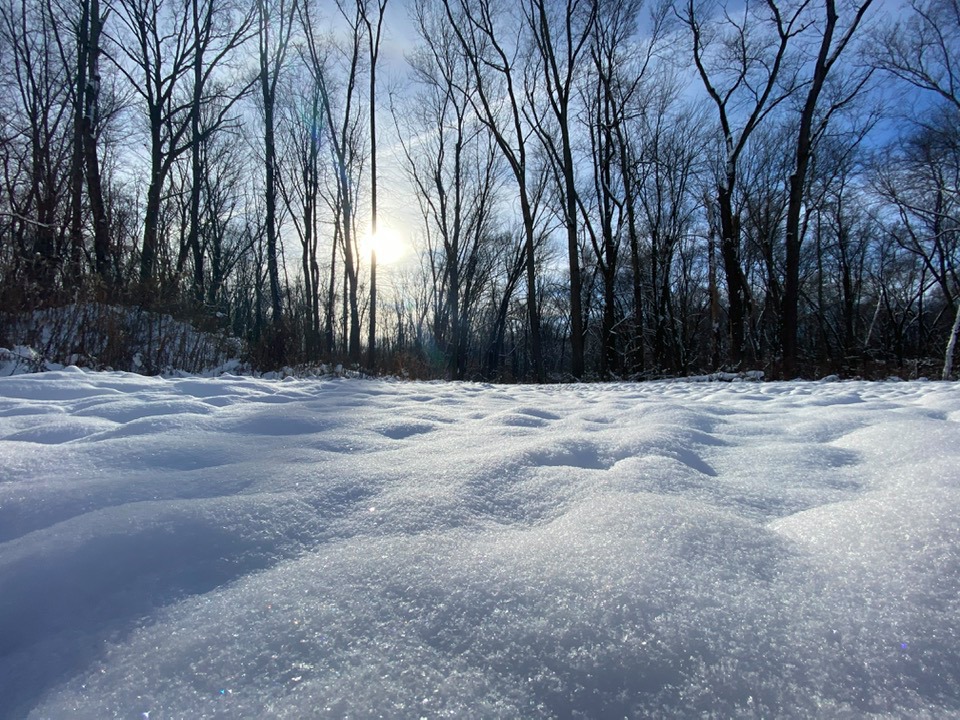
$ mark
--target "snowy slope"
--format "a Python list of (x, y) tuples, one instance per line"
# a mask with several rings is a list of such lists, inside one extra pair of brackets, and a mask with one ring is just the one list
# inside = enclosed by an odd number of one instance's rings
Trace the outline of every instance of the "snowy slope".
[(526, 387), (345, 381), (270, 381), (233, 377), (175, 380), (68, 370), (0, 379), (0, 718), (222, 718), (851, 717), (960, 718), (960, 385), (939, 383), (669, 384)]

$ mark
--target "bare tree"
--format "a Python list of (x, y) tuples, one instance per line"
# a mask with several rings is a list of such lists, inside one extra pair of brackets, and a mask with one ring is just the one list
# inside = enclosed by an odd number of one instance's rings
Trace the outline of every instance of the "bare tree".
[[(584, 374), (584, 339), (581, 272), (578, 232), (579, 218), (576, 170), (573, 148), (575, 78), (583, 70), (580, 66), (596, 23), (598, 8), (597, 0), (523, 0), (522, 11), (530, 32), (538, 67), (532, 76), (542, 76), (542, 82), (527, 87), (528, 104), (534, 120), (533, 124), (554, 172), (567, 238), (567, 256), (569, 271), (569, 298), (571, 329), (571, 350), (572, 374), (579, 380)], [(545, 98), (546, 109), (538, 101), (541, 96)]]
[[(622, 0), (607, 6), (597, 25), (598, 35), (611, 37), (605, 44), (613, 44), (621, 56), (612, 92), (623, 109), (622, 121), (615, 124), (614, 133), (619, 161), (619, 172), (626, 218), (626, 231), (630, 257), (632, 320), (626, 360), (630, 371), (641, 372), (645, 369), (644, 299), (639, 207), (644, 196), (642, 187), (649, 172), (648, 143), (651, 123), (659, 123), (675, 95), (672, 81), (661, 64), (659, 76), (649, 78), (656, 54), (659, 50), (666, 19), (669, 14), (669, 3), (661, 3), (654, 6), (650, 13), (649, 37), (642, 43), (632, 42), (637, 35), (640, 12), (644, 5), (643, 0)], [(609, 28), (600, 34), (600, 25)]]
[(309, 4), (305, 3), (301, 12), (301, 22), (306, 42), (306, 61), (313, 80), (318, 89), (334, 167), (334, 188), (326, 200), (334, 217), (335, 242), (332, 250), (331, 277), (328, 289), (326, 334), (330, 345), (333, 335), (333, 313), (335, 301), (335, 264), (337, 249), (341, 251), (344, 260), (343, 305), (343, 322), (349, 360), (357, 365), (361, 359), (361, 330), (359, 292), (359, 253), (356, 224), (357, 199), (356, 190), (364, 160), (360, 134), (360, 119), (358, 111), (357, 86), (360, 79), (363, 30), (360, 7), (338, 0), (338, 9), (350, 30), (340, 53), (344, 68), (341, 87), (333, 83), (333, 62), (312, 23)]
[[(189, 0), (189, 5), (192, 40), (194, 47), (192, 63), (192, 84), (190, 100), (190, 156), (191, 166), (190, 203), (186, 241), (182, 247), (193, 254), (193, 289), (195, 304), (202, 305), (205, 297), (204, 246), (201, 236), (202, 218), (200, 205), (206, 170), (203, 166), (203, 144), (210, 136), (212, 130), (224, 125), (223, 106), (231, 106), (250, 86), (241, 86), (239, 93), (222, 79), (218, 83), (211, 75), (232, 52), (246, 42), (253, 24), (253, 13), (249, 12), (234, 25), (230, 21), (231, 7), (217, 4), (217, 0)], [(178, 272), (182, 269), (185, 253), (181, 252), (178, 262)]]
[(696, 215), (701, 209), (700, 199), (697, 195), (697, 177), (703, 170), (703, 158), (707, 149), (705, 134), (699, 130), (703, 116), (692, 108), (678, 103), (675, 95), (661, 85), (661, 94), (638, 121), (638, 131), (641, 135), (637, 142), (636, 159), (638, 166), (635, 193), (639, 228), (647, 240), (645, 279), (649, 288), (648, 314), (652, 332), (651, 347), (655, 371), (680, 371), (680, 335), (674, 287), (678, 253), (685, 238), (692, 234)]
[(55, 288), (60, 268), (59, 246), (62, 233), (62, 204), (68, 189), (59, 168), (69, 166), (70, 138), (69, 128), (70, 110), (68, 70), (59, 53), (54, 29), (55, 19), (48, 3), (8, 0), (0, 5), (0, 40), (9, 47), (10, 75), (9, 86), (11, 103), (8, 108), (15, 167), (7, 169), (26, 176), (19, 182), (7, 182), (10, 213), (14, 222), (14, 241), (28, 281), (34, 283), (42, 292), (50, 294)]
[(816, 278), (816, 297), (811, 299), (815, 307), (819, 351), (815, 355), (819, 363), (841, 371), (854, 361), (862, 347), (862, 335), (865, 325), (864, 314), (867, 273), (874, 246), (874, 238), (884, 232), (877, 220), (871, 216), (867, 195), (857, 187), (860, 180), (859, 169), (843, 143), (821, 143), (817, 153), (821, 156), (829, 154), (842, 156), (827, 163), (828, 170), (812, 167), (813, 200), (807, 230), (814, 244), (812, 275)]
[(829, 100), (827, 108), (821, 108), (821, 100), (829, 75), (850, 43), (873, 0), (866, 0), (852, 6), (845, 26), (837, 27), (840, 20), (835, 0), (824, 0), (820, 40), (800, 114), (795, 147), (794, 169), (790, 177), (785, 233), (785, 275), (781, 331), (782, 371), (785, 377), (789, 377), (795, 369), (797, 357), (798, 312), (800, 285), (801, 213), (806, 190), (808, 169), (815, 144), (826, 130), (830, 120), (837, 110), (848, 104), (863, 87), (870, 75), (869, 71), (850, 78)]
[(592, 32), (589, 53), (591, 64), (589, 78), (583, 90), (585, 119), (589, 140), (592, 171), (591, 208), (578, 196), (585, 227), (594, 251), (602, 289), (602, 301), (600, 331), (600, 375), (605, 378), (620, 371), (616, 333), (617, 280), (623, 228), (626, 222), (626, 206), (622, 185), (623, 173), (617, 170), (623, 164), (617, 139), (624, 134), (625, 115), (630, 97), (619, 92), (623, 85), (619, 66), (623, 59), (621, 46), (628, 37), (629, 26), (623, 27), (623, 19), (604, 16), (598, 21), (596, 32)]
[[(115, 51), (108, 56), (130, 83), (130, 87), (139, 97), (148, 123), (150, 168), (144, 216), (144, 227), (140, 267), (140, 281), (148, 286), (154, 279), (158, 254), (160, 216), (164, 186), (174, 163), (206, 136), (216, 131), (228, 120), (231, 109), (246, 89), (227, 95), (216, 91), (210, 96), (202, 90), (218, 68), (245, 39), (248, 27), (247, 19), (224, 33), (212, 17), (217, 11), (210, 0), (204, 5), (182, 5), (169, 0), (116, 0), (114, 7), (120, 29), (111, 36)], [(218, 106), (202, 132), (194, 126), (199, 114), (194, 108), (199, 104), (216, 101)], [(193, 94), (186, 89), (192, 79)], [(225, 11), (225, 23), (231, 15)], [(202, 26), (200, 16), (206, 16)]]
[(738, 164), (751, 136), (759, 124), (794, 91), (794, 73), (785, 65), (791, 41), (805, 29), (804, 15), (810, 0), (804, 0), (786, 9), (773, 0), (754, 3), (748, 1), (735, 14), (713, 3), (696, 4), (695, 0), (688, 0), (684, 8), (677, 10), (677, 15), (690, 31), (693, 59), (701, 80), (717, 112), (723, 147), (723, 162), (718, 181), (716, 198), (720, 233), (720, 250), (727, 282), (730, 343), (730, 361), (737, 366), (747, 359), (745, 324), (750, 314), (751, 292), (741, 261), (740, 219), (734, 209), (734, 197), (738, 181)]
[(416, 5), (416, 26), (425, 46), (411, 60), (420, 92), (414, 97), (405, 124), (401, 128), (398, 110), (394, 109), (406, 163), (424, 219), (429, 266), (434, 292), (434, 339), (445, 351), (449, 375), (459, 380), (465, 377), (471, 322), (494, 266), (492, 217), (502, 166), (494, 140), (474, 118), (468, 93), (473, 92), (471, 70), (443, 16), (432, 13), (426, 1)]
[[(956, 0), (914, 0), (909, 3), (910, 11), (906, 18), (883, 33), (874, 45), (870, 56), (876, 66), (911, 85), (934, 94), (956, 109), (960, 109), (960, 2)], [(953, 357), (957, 343), (957, 334), (960, 329), (960, 302), (948, 339), (943, 375), (946, 379), (952, 371)]]
[(935, 94), (960, 110), (960, 0), (911, 0), (908, 5), (909, 9), (904, 19), (879, 33), (867, 54), (876, 66), (915, 87)]
[(94, 269), (97, 277), (97, 289), (112, 299), (115, 290), (116, 274), (115, 262), (111, 255), (111, 231), (103, 184), (103, 172), (100, 148), (101, 138), (116, 125), (115, 120), (125, 101), (109, 78), (105, 92), (100, 65), (103, 28), (110, 14), (109, 10), (101, 10), (100, 0), (81, 0), (62, 3), (46, 0), (55, 20), (52, 26), (63, 66), (72, 69), (75, 79), (68, 87), (73, 116), (73, 133), (69, 180), (70, 191), (69, 250), (68, 271), (64, 280), (79, 288), (83, 278), (88, 252), (84, 238), (86, 225), (85, 211), (89, 211), (93, 234)]
[(884, 154), (876, 166), (874, 188), (897, 214), (899, 222), (887, 231), (899, 246), (917, 258), (943, 299), (943, 312), (951, 321), (960, 302), (960, 194), (956, 191), (960, 184), (960, 143), (956, 130), (957, 113), (941, 111), (929, 127), (920, 127), (899, 146)]
[(442, 0), (447, 17), (471, 69), (476, 92), (470, 95), (473, 109), (496, 141), (516, 181), (525, 242), (526, 282), (530, 351), (535, 378), (540, 382), (545, 379), (538, 302), (536, 251), (537, 237), (536, 217), (529, 177), (529, 128), (524, 119), (522, 84), (524, 80), (521, 56), (520, 27), (509, 28), (510, 17), (505, 8), (496, 5), (496, 0)]
[(222, 133), (211, 136), (201, 144), (201, 166), (205, 169), (202, 177), (204, 202), (202, 208), (202, 223), (207, 239), (210, 281), (206, 284), (206, 304), (225, 314), (229, 309), (230, 282), (235, 283), (235, 269), (248, 259), (253, 249), (253, 241), (257, 233), (252, 230), (258, 203), (250, 202), (249, 177), (253, 168), (244, 159), (243, 147), (230, 134)]
[(302, 73), (295, 82), (284, 105), (283, 162), (281, 166), (279, 188), (301, 246), (301, 268), (307, 315), (306, 323), (305, 348), (308, 358), (316, 359), (321, 343), (321, 319), (322, 311), (320, 266), (318, 260), (320, 233), (320, 187), (324, 165), (321, 161), (321, 149), (325, 124), (320, 89), (307, 68), (302, 68)]
[(276, 138), (276, 113), (278, 85), (285, 66), (297, 17), (298, 0), (257, 0), (257, 33), (259, 49), (259, 91), (262, 104), (263, 122), (265, 217), (266, 248), (272, 322), (272, 348), (273, 360), (278, 364), (284, 362), (287, 354), (281, 285), (279, 274), (279, 231), (277, 217), (277, 196), (278, 192)]
[[(624, 238), (628, 241), (633, 274), (633, 327), (639, 330), (642, 325), (642, 292), (640, 286), (640, 231), (637, 214), (643, 173), (648, 170), (638, 160), (648, 129), (643, 120), (667, 92), (665, 78), (650, 79), (650, 71), (660, 39), (667, 5), (656, 6), (651, 14), (650, 35), (643, 44), (635, 42), (642, 1), (617, 0), (601, 6), (591, 31), (588, 51), (590, 64), (579, 84), (583, 108), (582, 119), (590, 146), (591, 207), (579, 202), (582, 221), (592, 245), (602, 288), (600, 373), (605, 376), (623, 370), (625, 329), (629, 326), (619, 309), (621, 304), (618, 287), (622, 270), (620, 257)], [(631, 357), (643, 361), (642, 339), (636, 339)]]
[[(371, 202), (371, 236), (375, 238), (377, 234), (377, 210), (378, 206), (377, 179), (376, 80), (376, 74), (384, 15), (388, 0), (375, 0), (376, 13), (374, 18), (368, 6), (370, 0), (357, 0), (360, 17), (365, 28), (368, 42), (369, 72), (369, 121), (370, 143)], [(376, 365), (377, 299), (377, 259), (375, 245), (371, 246), (370, 265), (370, 302), (368, 331), (367, 366), (372, 370)]]
[[(78, 34), (80, 42), (86, 41), (86, 48), (77, 54), (87, 63), (83, 86), (83, 103), (81, 135), (88, 197), (93, 221), (95, 262), (96, 272), (109, 294), (114, 284), (113, 273), (109, 259), (110, 230), (103, 188), (101, 165), (98, 150), (98, 143), (101, 126), (101, 97), (102, 79), (100, 66), (102, 30), (110, 11), (101, 12), (99, 0), (89, 0), (89, 8), (86, 0), (82, 0), (84, 16), (80, 22), (85, 23), (87, 30), (85, 39), (83, 30)], [(82, 68), (78, 67), (78, 79), (83, 73)]]

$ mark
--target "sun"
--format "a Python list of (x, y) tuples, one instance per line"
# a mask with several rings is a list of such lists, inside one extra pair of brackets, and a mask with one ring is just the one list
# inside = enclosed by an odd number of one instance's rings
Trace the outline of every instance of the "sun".
[(369, 232), (361, 239), (360, 250), (364, 258), (369, 258), (371, 251), (376, 251), (377, 265), (389, 265), (398, 263), (408, 254), (409, 248), (402, 234), (390, 227), (380, 226), (375, 234)]

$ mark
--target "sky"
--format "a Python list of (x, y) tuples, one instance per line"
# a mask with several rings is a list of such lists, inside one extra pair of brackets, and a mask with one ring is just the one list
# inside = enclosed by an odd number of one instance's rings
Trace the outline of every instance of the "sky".
[(241, 377), (149, 377), (66, 368), (0, 380), (0, 718), (453, 717), (461, 718), (688, 717), (960, 717), (960, 384), (935, 382), (672, 382), (539, 386)]

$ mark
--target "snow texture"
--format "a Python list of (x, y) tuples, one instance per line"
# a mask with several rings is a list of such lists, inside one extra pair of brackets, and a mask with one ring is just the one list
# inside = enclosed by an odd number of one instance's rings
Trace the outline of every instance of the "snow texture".
[(960, 385), (945, 383), (665, 383), (539, 387), (239, 378), (152, 378), (120, 373), (90, 373), (69, 367), (60, 371), (0, 378), (0, 718), (267, 718), (960, 717)]

